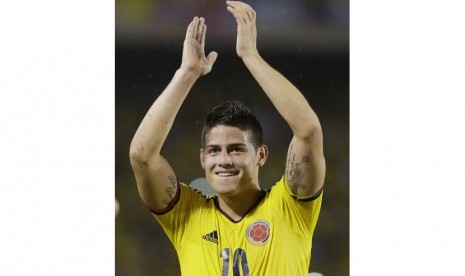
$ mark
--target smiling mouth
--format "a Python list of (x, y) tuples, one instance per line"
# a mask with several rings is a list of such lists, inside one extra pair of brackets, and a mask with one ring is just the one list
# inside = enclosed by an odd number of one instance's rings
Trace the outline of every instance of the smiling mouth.
[(227, 177), (234, 176), (239, 174), (239, 172), (218, 172), (215, 174), (221, 177)]

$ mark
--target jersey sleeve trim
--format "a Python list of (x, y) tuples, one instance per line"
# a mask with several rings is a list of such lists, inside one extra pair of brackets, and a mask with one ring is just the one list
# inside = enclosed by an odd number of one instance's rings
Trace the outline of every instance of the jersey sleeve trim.
[(294, 194), (293, 193), (290, 188), (285, 176), (284, 174), (281, 180), (284, 182), (285, 189), (290, 195), (292, 198), (300, 202), (308, 202), (312, 201), (316, 199), (321, 195), (323, 191), (324, 185), (322, 186), (318, 192), (311, 196), (307, 197), (299, 197)]
[(308, 202), (312, 201), (316, 199), (321, 195), (323, 191), (323, 186), (316, 194), (307, 198), (300, 198), (292, 194), (291, 196), (296, 200), (300, 202)]
[(177, 203), (179, 202), (181, 191), (181, 186), (179, 182), (177, 182), (177, 189), (175, 197), (173, 199), (166, 208), (162, 209), (153, 209), (149, 208), (149, 209), (153, 214), (158, 215), (162, 215), (167, 213), (174, 208)]

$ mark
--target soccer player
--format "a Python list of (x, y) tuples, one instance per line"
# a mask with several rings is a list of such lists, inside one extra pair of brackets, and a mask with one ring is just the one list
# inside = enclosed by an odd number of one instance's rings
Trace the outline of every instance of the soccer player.
[(210, 72), (217, 57), (216, 51), (205, 55), (204, 48), (207, 27), (204, 18), (195, 17), (188, 26), (183, 47), (182, 62), (170, 83), (150, 108), (140, 125), (131, 143), (130, 158), (141, 198), (159, 222), (177, 251), (182, 275), (308, 275), (311, 253), (312, 237), (320, 211), (325, 170), (321, 127), (317, 116), (299, 90), (261, 58), (256, 48), (256, 13), (248, 4), (237, 1), (226, 1), (227, 9), (237, 21), (236, 52), (277, 110), (294, 132), (289, 146), (284, 174), (278, 182), (265, 192), (259, 186), (259, 169), (266, 163), (268, 148), (263, 144), (261, 126), (250, 110), (239, 101), (230, 101), (214, 108), (207, 116), (203, 131), (200, 159), (207, 181), (216, 194), (206, 197), (178, 180), (173, 169), (160, 152), (178, 111), (196, 80)]

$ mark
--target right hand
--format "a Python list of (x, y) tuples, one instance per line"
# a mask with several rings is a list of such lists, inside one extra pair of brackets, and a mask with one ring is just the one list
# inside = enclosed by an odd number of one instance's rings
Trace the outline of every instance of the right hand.
[(192, 72), (198, 76), (203, 76), (207, 74), (211, 71), (213, 65), (218, 55), (217, 52), (213, 51), (206, 56), (204, 51), (206, 30), (205, 20), (202, 16), (201, 18), (195, 17), (190, 23), (187, 29), (186, 35), (183, 47), (183, 51), (181, 69), (188, 70), (186, 71)]

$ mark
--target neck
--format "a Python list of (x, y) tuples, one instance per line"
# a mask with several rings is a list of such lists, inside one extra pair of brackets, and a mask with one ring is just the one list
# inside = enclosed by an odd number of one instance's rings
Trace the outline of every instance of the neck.
[(219, 206), (223, 212), (227, 214), (229, 217), (235, 221), (241, 220), (247, 213), (257, 202), (262, 192), (261, 189), (253, 189), (239, 195), (228, 196), (230, 195), (218, 195), (218, 200)]

